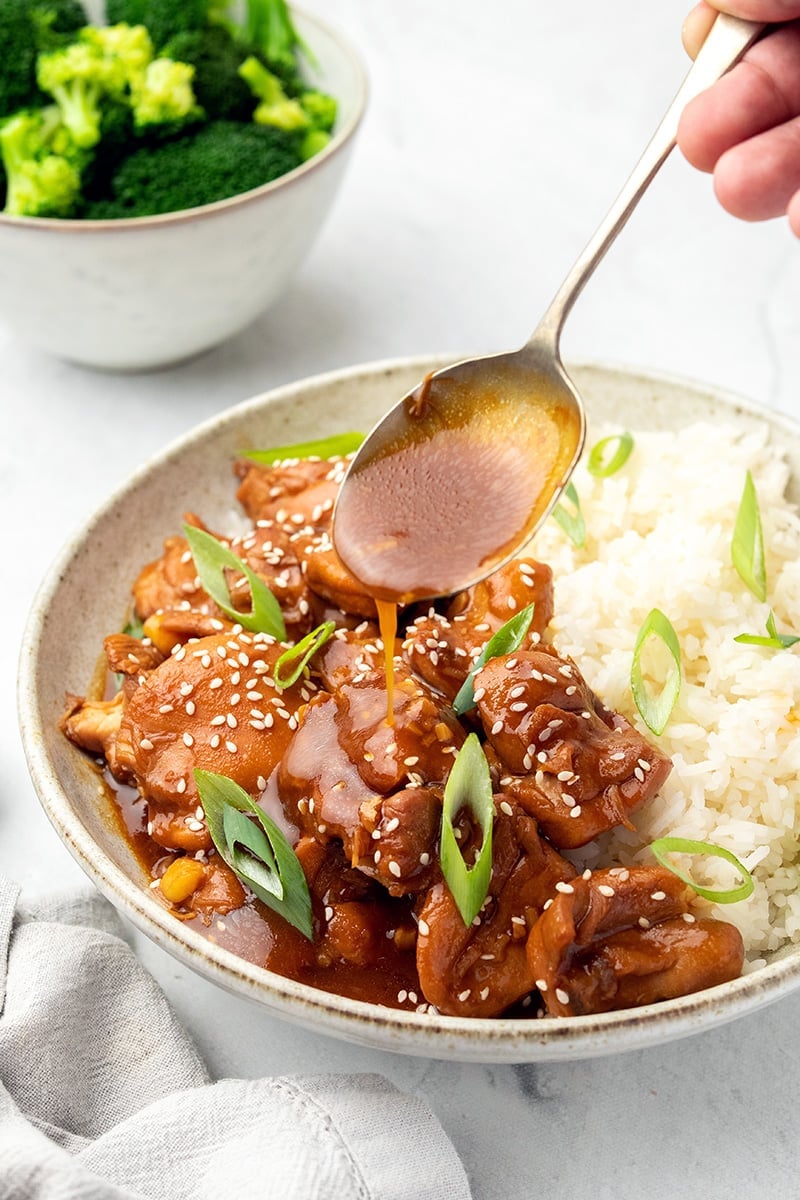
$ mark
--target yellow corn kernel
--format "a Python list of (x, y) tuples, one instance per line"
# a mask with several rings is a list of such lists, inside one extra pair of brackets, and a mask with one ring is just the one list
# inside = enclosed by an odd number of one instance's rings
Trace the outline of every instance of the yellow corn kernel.
[(180, 639), (171, 632), (161, 627), (165, 614), (157, 613), (146, 619), (143, 624), (143, 630), (145, 637), (149, 638), (159, 651), (165, 655), (169, 655)]
[(198, 887), (205, 879), (205, 867), (198, 861), (191, 858), (181, 857), (172, 862), (161, 877), (159, 885), (163, 895), (170, 903), (179, 904), (186, 900)]

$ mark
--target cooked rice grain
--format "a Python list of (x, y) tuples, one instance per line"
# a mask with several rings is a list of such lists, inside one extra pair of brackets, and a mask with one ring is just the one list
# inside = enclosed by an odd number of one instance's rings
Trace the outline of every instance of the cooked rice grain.
[[(559, 650), (573, 657), (602, 701), (626, 715), (647, 738), (653, 738), (634, 706), (630, 686), (630, 668), (636, 635), (651, 608), (658, 607), (669, 617), (681, 642), (683, 679), (680, 695), (664, 734), (655, 740), (675, 765), (660, 796), (634, 815), (636, 833), (622, 829), (584, 849), (580, 864), (650, 861), (646, 846), (657, 837), (671, 835), (715, 842), (733, 852), (755, 874), (755, 893), (747, 900), (713, 910), (741, 928), (751, 969), (788, 942), (800, 942), (800, 870), (797, 827), (800, 802), (800, 646), (778, 651), (738, 644), (733, 639), (741, 632), (763, 634), (770, 606), (775, 611), (778, 630), (800, 633), (800, 516), (784, 495), (790, 471), (780, 449), (770, 444), (768, 428), (698, 423), (675, 433), (635, 433), (634, 451), (621, 471), (605, 480), (592, 477), (581, 463), (574, 476), (588, 530), (584, 548), (575, 548), (552, 520), (536, 537), (532, 552), (553, 567), (555, 578), (554, 642)], [(747, 468), (752, 473), (758, 495), (765, 541), (768, 589), (767, 603), (760, 603), (745, 587), (731, 563), (731, 539)], [(717, 858), (686, 862), (698, 882), (711, 887), (731, 887), (732, 869)], [(593, 432), (593, 438), (618, 431), (606, 429)]]

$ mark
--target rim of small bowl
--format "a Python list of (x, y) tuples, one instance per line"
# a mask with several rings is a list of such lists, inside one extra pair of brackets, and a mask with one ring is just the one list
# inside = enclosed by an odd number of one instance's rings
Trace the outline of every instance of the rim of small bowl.
[[(800, 986), (800, 946), (730, 982), (683, 997), (633, 1009), (569, 1018), (460, 1018), (403, 1011), (334, 995), (252, 964), (180, 924), (149, 893), (127, 876), (98, 846), (70, 804), (47, 752), (46, 733), (40, 718), (36, 686), (38, 655), (48, 608), (69, 563), (94, 530), (158, 466), (181, 455), (186, 449), (268, 405), (343, 381), (416, 369), (420, 375), (455, 361), (455, 356), (426, 355), (369, 362), (301, 379), (250, 398), (202, 422), (148, 459), (96, 510), (81, 530), (63, 547), (35, 595), (21, 645), (18, 685), (18, 712), (24, 750), (34, 787), (47, 817), (75, 859), (99, 889), (137, 928), (189, 967), (237, 995), (251, 999), (275, 1015), (327, 1034), (386, 1051), (475, 1062), (516, 1063), (587, 1058), (645, 1048), (703, 1031), (759, 1009)], [(730, 391), (673, 374), (614, 363), (571, 362), (570, 369), (621, 375), (651, 384), (678, 386), (786, 431), (800, 441), (800, 423)]]
[(0, 211), (0, 227), (37, 229), (41, 233), (67, 231), (74, 233), (130, 232), (137, 229), (179, 224), (223, 213), (258, 200), (267, 195), (291, 186), (314, 171), (338, 153), (351, 141), (364, 117), (369, 93), (369, 78), (363, 59), (350, 41), (337, 29), (292, 4), (293, 13), (328, 36), (345, 55), (353, 72), (355, 82), (353, 114), (341, 128), (335, 128), (330, 141), (319, 153), (283, 175), (258, 187), (208, 204), (167, 213), (136, 217), (92, 219), (15, 216)]

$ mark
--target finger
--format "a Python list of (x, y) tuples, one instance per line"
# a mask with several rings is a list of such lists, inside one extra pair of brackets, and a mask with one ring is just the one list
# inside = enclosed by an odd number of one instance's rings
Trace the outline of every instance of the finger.
[(690, 58), (694, 59), (705, 40), (718, 13), (707, 3), (701, 1), (688, 15), (681, 31), (683, 46)]
[(680, 119), (677, 138), (681, 151), (692, 165), (707, 172), (712, 171), (719, 158), (732, 147), (800, 114), (800, 22), (779, 29), (751, 48), (741, 62), (711, 88), (688, 103)]
[(708, 4), (716, 10), (723, 11), (742, 18), (767, 22), (786, 22), (800, 17), (800, 0), (707, 0)]
[(717, 163), (714, 173), (715, 192), (722, 206), (733, 215), (748, 221), (764, 220), (785, 214), (800, 188), (800, 116), (760, 134), (726, 152)]
[(800, 238), (800, 190), (791, 199), (787, 208), (787, 212), (790, 228), (797, 237)]

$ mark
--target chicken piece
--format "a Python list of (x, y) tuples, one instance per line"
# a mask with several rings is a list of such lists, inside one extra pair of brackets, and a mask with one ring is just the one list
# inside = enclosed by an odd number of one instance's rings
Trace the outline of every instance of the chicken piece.
[(109, 671), (120, 675), (136, 677), (157, 667), (164, 659), (164, 655), (158, 647), (148, 640), (139, 639), (123, 633), (108, 635), (104, 640), (103, 645)]
[[(314, 660), (314, 669), (326, 691), (335, 692), (343, 685), (366, 672), (379, 671), (385, 664), (384, 648), (377, 625), (373, 622), (363, 621), (353, 630), (337, 629)], [(396, 659), (397, 670), (404, 676), (409, 674)]]
[(246, 459), (239, 459), (234, 465), (235, 473), (241, 481), (237, 493), (237, 498), (253, 522), (273, 521), (279, 526), (292, 523), (295, 527), (310, 525), (317, 531), (330, 530), (331, 516), (337, 492), (348, 465), (350, 458), (335, 456), (329, 459), (307, 459), (265, 466)]
[(112, 700), (93, 700), (68, 694), (66, 710), (60, 721), (60, 729), (74, 744), (92, 754), (106, 758), (113, 770), (115, 755), (115, 744), (123, 713), (124, 697), (120, 691)]
[(377, 613), (375, 601), (358, 580), (352, 575), (339, 558), (329, 539), (325, 537), (307, 547), (304, 563), (306, 580), (310, 589), (318, 596), (335, 605), (346, 613), (374, 619)]
[(561, 885), (553, 901), (532, 928), (526, 949), (530, 966), (547, 1012), (556, 1017), (625, 1009), (685, 995), (738, 977), (745, 957), (740, 932), (727, 922), (696, 918), (688, 911), (693, 891), (665, 867), (616, 868), (587, 873), (567, 886)]
[(165, 847), (193, 852), (211, 847), (194, 780), (194, 767), (219, 773), (234, 780), (251, 795), (258, 795), (284, 752), (297, 726), (298, 711), (311, 697), (316, 685), (306, 680), (280, 691), (272, 679), (273, 666), (285, 647), (267, 635), (227, 632), (184, 645), (143, 679), (127, 699), (116, 740), (116, 765), (135, 781), (149, 805), (151, 838)]
[(670, 771), (672, 763), (645, 739), (620, 715), (608, 711), (599, 703), (573, 663), (544, 648), (491, 659), (475, 677), (475, 698), (487, 738), (496, 757), (486, 754), (499, 772), (503, 788), (537, 819), (544, 834), (559, 848), (578, 848), (618, 823), (630, 827), (629, 813), (657, 793)]
[(538, 832), (536, 821), (505, 795), (496, 796), (493, 835), (493, 867), (490, 892), (478, 917), (469, 927), (465, 926), (446, 883), (440, 880), (430, 888), (419, 911), (417, 966), (423, 995), (443, 1014), (470, 1017), (492, 1017), (500, 1014), (534, 989), (534, 976), (525, 949), (528, 932), (560, 881), (570, 881), (577, 872)]
[(552, 573), (548, 566), (529, 559), (517, 559), (500, 568), (492, 575), (472, 588), (458, 593), (451, 602), (444, 616), (432, 609), (409, 625), (403, 645), (404, 654), (415, 672), (450, 699), (454, 698), (486, 643), (501, 626), (530, 603), (534, 603), (533, 618), (522, 648), (536, 646), (553, 615)]
[(395, 682), (392, 726), (386, 720), (387, 695), (384, 671), (369, 667), (332, 694), (322, 693), (309, 704), (279, 766), (278, 791), (289, 820), (323, 842), (340, 839), (349, 862), (382, 883), (394, 895), (420, 889), (433, 858), (441, 811), (441, 785), (448, 773), (465, 734), (449, 709), (440, 706), (425, 686), (402, 670)]
[(324, 846), (315, 838), (304, 836), (296, 845), (295, 850), (307, 879), (314, 906), (317, 927), (318, 960), (324, 965), (325, 959), (338, 960), (361, 966), (377, 964), (385, 957), (390, 948), (413, 948), (416, 937), (416, 928), (409, 909), (388, 898), (382, 888), (360, 871), (349, 866), (338, 843), (334, 842)]
[[(201, 586), (187, 540), (182, 537), (172, 537), (166, 540), (161, 557), (147, 565), (139, 574), (133, 588), (136, 610), (152, 635), (156, 635), (156, 626), (147, 625), (163, 612), (172, 618), (167, 632), (177, 641), (185, 628), (191, 637), (197, 635), (190, 619), (190, 613), (202, 614), (207, 624), (217, 620), (217, 630), (230, 626), (230, 621)], [(273, 530), (258, 526), (243, 535), (231, 538), (213, 535), (245, 563), (272, 591), (281, 608), (290, 640), (297, 640), (310, 630), (314, 623), (313, 602), (297, 554), (290, 544), (295, 526), (277, 536)], [(245, 576), (234, 571), (226, 573), (233, 607), (246, 612), (251, 603), (250, 588)], [(196, 515), (187, 514), (187, 522), (210, 533)], [(167, 624), (162, 620), (156, 623), (159, 630)], [(202, 633), (210, 634), (213, 630), (205, 626)]]

